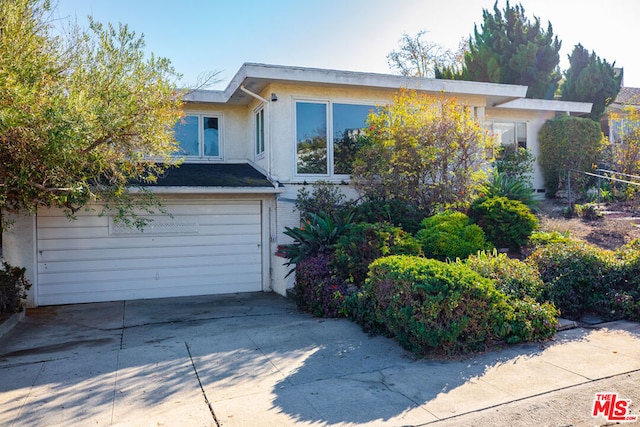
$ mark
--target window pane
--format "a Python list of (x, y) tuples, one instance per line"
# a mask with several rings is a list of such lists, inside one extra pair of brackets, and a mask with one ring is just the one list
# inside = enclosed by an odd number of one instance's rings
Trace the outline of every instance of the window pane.
[(296, 105), (296, 133), (297, 173), (304, 174), (327, 174), (327, 129), (326, 108), (325, 104), (297, 102)]
[(256, 113), (256, 154), (260, 154), (264, 152), (264, 109), (262, 109)]
[(180, 143), (180, 148), (176, 154), (182, 156), (199, 156), (198, 141), (198, 116), (186, 116), (185, 118), (177, 123), (175, 127), (175, 139)]
[(368, 105), (333, 104), (333, 138), (334, 160), (334, 174), (350, 174), (352, 170), (352, 164), (355, 158), (355, 154), (358, 149), (359, 138), (362, 134), (362, 130), (366, 125), (366, 119), (375, 107)]
[(516, 152), (516, 127), (514, 122), (493, 122), (493, 130), (502, 148), (500, 155), (501, 158), (510, 153), (512, 154)]
[(210, 117), (203, 117), (203, 128), (204, 156), (219, 156), (219, 141), (218, 122), (218, 118)]
[(517, 139), (518, 147), (521, 148), (527, 148), (527, 142), (526, 123), (522, 122), (518, 122), (516, 123), (517, 133)]

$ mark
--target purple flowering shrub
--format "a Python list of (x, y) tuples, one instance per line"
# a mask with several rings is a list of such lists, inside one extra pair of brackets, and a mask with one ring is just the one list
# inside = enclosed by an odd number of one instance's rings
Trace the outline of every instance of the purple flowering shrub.
[(299, 309), (320, 317), (337, 317), (346, 315), (343, 306), (344, 299), (349, 292), (348, 284), (334, 272), (330, 265), (331, 256), (327, 254), (319, 254), (299, 262), (295, 268), (296, 282), (294, 288), (294, 299)]

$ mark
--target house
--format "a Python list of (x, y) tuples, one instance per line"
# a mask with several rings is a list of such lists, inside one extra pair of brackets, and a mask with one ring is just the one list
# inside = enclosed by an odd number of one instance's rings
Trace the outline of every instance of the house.
[(605, 113), (602, 117), (600, 122), (604, 133), (608, 136), (610, 142), (615, 144), (624, 142), (624, 135), (627, 128), (626, 118), (627, 114), (625, 111), (625, 107), (640, 108), (640, 88), (628, 87), (622, 86), (614, 102), (607, 106)]
[[(283, 234), (285, 226), (299, 226), (299, 217), (293, 208), (299, 188), (320, 179), (337, 183), (349, 183), (349, 167), (337, 152), (341, 147), (332, 141), (335, 136), (361, 129), (371, 108), (391, 101), (395, 93), (401, 88), (454, 97), (472, 107), (476, 116), (507, 145), (520, 145), (538, 153), (537, 134), (543, 123), (557, 114), (584, 113), (591, 111), (591, 104), (524, 98), (527, 90), (525, 86), (442, 80), (331, 70), (247, 63), (242, 66), (225, 90), (199, 90), (186, 95), (185, 120), (175, 129), (186, 162), (150, 188), (163, 199), (171, 216), (157, 215), (150, 226), (141, 231), (120, 226), (107, 216), (98, 216), (99, 209), (80, 211), (76, 221), (69, 221), (56, 209), (40, 209), (35, 216), (14, 217), (14, 226), (4, 232), (4, 256), (7, 262), (27, 268), (27, 277), (33, 283), (28, 302), (31, 306), (146, 298), (258, 291), (273, 291), (284, 295), (293, 282), (283, 259), (276, 255), (278, 245), (289, 242)], [(536, 166), (532, 182), (537, 192), (544, 193), (541, 169)]]

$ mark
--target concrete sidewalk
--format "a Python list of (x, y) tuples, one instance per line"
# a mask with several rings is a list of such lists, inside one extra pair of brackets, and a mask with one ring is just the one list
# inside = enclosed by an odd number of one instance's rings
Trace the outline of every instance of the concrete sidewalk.
[(215, 426), (354, 425), (391, 426), (422, 425), (449, 426), (471, 425), (484, 426), (586, 426), (610, 424), (604, 416), (592, 417), (595, 393), (617, 393), (619, 399), (632, 399), (628, 415), (640, 415), (640, 324), (616, 321), (592, 329), (578, 328), (559, 333), (552, 342), (518, 345), (454, 360), (416, 360), (389, 338), (368, 336), (349, 320), (318, 319), (297, 312), (292, 302), (272, 294), (250, 294), (71, 305), (28, 310), (26, 319), (0, 340), (0, 425), (27, 426), (71, 425), (176, 426)]

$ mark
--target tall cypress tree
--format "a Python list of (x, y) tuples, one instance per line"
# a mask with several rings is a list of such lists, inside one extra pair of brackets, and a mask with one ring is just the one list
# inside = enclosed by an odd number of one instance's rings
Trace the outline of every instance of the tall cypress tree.
[(534, 98), (551, 99), (556, 91), (560, 77), (558, 66), (561, 43), (553, 33), (552, 26), (549, 22), (546, 32), (541, 26), (540, 19), (534, 16), (533, 23), (526, 17), (524, 7), (519, 4), (513, 7), (507, 2), (503, 14), (495, 2), (493, 13), (483, 8), (483, 22), (480, 29), (474, 27), (474, 34), (469, 43), (469, 51), (465, 53), (463, 72), (457, 73), (447, 69), (437, 70), (435, 77), (487, 82), (525, 85), (529, 87), (527, 97)]
[(622, 73), (615, 73), (615, 62), (611, 64), (597, 56), (594, 51), (590, 53), (579, 43), (574, 48), (573, 53), (569, 55), (570, 67), (565, 73), (565, 81), (561, 87), (561, 96), (563, 100), (571, 101), (590, 102), (594, 103), (590, 117), (597, 122), (607, 106), (614, 101), (620, 89), (622, 78)]

